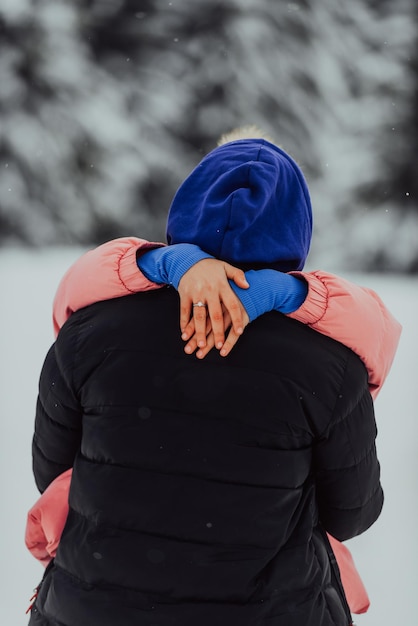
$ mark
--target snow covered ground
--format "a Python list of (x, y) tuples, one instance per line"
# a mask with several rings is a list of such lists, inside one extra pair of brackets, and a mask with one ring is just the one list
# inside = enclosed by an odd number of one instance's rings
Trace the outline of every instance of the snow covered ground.
[[(23, 626), (28, 623), (25, 614), (29, 599), (42, 574), (42, 567), (33, 559), (24, 546), (24, 531), (27, 511), (37, 497), (31, 471), (31, 440), (38, 378), (44, 357), (53, 339), (51, 319), (52, 298), (60, 277), (79, 253), (79, 249), (41, 251), (0, 250), (0, 282), (3, 293), (0, 308), (0, 415), (1, 559), (0, 563), (2, 623), (8, 626)], [(416, 604), (418, 545), (418, 411), (413, 391), (418, 382), (418, 280), (394, 276), (348, 275), (355, 282), (375, 289), (404, 327), (398, 353), (385, 387), (376, 402), (376, 411), (379, 430), (378, 447), (382, 468), (382, 480), (386, 497), (384, 511), (375, 526), (364, 535), (348, 542), (373, 603), (367, 615), (355, 617), (358, 626), (385, 626), (416, 623)]]

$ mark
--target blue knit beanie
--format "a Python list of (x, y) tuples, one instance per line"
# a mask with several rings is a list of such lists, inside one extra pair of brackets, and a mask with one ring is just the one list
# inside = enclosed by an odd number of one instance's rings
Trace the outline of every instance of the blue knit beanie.
[(224, 144), (209, 153), (182, 183), (175, 195), (169, 211), (167, 226), (167, 240), (169, 244), (193, 243), (209, 254), (246, 269), (266, 267), (282, 271), (299, 270), (303, 268), (309, 250), (312, 233), (312, 209), (307, 184), (299, 167), (283, 150), (263, 139), (242, 139)]

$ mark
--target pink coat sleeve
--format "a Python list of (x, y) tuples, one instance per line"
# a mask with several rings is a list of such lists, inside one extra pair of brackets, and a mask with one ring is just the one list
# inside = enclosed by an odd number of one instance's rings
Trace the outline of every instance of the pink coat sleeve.
[(303, 305), (289, 316), (311, 326), (316, 330), (339, 341), (347, 346), (360, 356), (368, 370), (371, 395), (376, 398), (390, 370), (398, 345), (402, 328), (398, 321), (393, 317), (377, 294), (371, 289), (359, 286), (335, 275), (320, 271), (316, 271), (309, 273), (293, 272), (294, 275), (302, 276), (308, 283), (308, 295)]
[(162, 285), (151, 282), (139, 271), (136, 261), (137, 252), (164, 246), (166, 244), (151, 242), (135, 237), (126, 237), (110, 241), (82, 255), (66, 272), (58, 287), (53, 306), (53, 324), (55, 335), (71, 314), (77, 310), (98, 301), (115, 298), (142, 291), (160, 288)]
[(65, 525), (69, 508), (68, 501), (69, 489), (71, 480), (72, 468), (57, 477), (48, 487), (32, 507), (28, 513), (25, 534), (25, 543), (30, 553), (45, 566), (55, 557), (57, 548)]

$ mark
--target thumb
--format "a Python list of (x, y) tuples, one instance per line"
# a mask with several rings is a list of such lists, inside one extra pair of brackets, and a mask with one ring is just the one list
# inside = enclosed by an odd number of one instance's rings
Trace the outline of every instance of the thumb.
[(233, 280), (238, 287), (245, 289), (249, 288), (249, 284), (246, 279), (245, 274), (242, 270), (231, 265), (226, 262), (224, 266), (226, 274), (228, 279)]

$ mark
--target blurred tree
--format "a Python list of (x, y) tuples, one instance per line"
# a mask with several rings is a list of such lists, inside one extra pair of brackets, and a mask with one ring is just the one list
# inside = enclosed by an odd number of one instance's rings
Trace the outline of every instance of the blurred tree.
[[(386, 232), (387, 214), (380, 227), (368, 218), (385, 210), (400, 223), (409, 223), (402, 238), (417, 230), (414, 179), (404, 151), (416, 149), (416, 138), (404, 133), (417, 113), (410, 107), (418, 80), (407, 57), (412, 54), (415, 34), (411, 21), (414, 0), (402, 0), (396, 5), (359, 0), (341, 5), (328, 0), (319, 2), (273, 3), (269, 0), (184, 0), (180, 3), (163, 0), (79, 0), (71, 4), (62, 0), (4, 0), (0, 15), (1, 40), (0, 47), (0, 116), (0, 241), (7, 243), (19, 241), (36, 245), (71, 243), (94, 244), (115, 236), (136, 233), (152, 238), (164, 238), (165, 218), (175, 188), (223, 131), (244, 123), (258, 123), (300, 162), (310, 182), (316, 211), (317, 231), (311, 257), (327, 265), (404, 270), (417, 269), (411, 246), (402, 245), (403, 257), (395, 244), (387, 255), (387, 242), (379, 233)], [(397, 157), (389, 127), (393, 122), (392, 101), (396, 104)], [(399, 197), (401, 168), (410, 196)], [(382, 205), (382, 180), (388, 190)], [(350, 245), (340, 245), (350, 231)]]
[[(418, 181), (416, 159), (418, 150), (418, 3), (401, 2), (395, 6), (387, 4), (386, 15), (390, 16), (392, 24), (388, 24), (388, 32), (396, 32), (398, 36), (385, 41), (385, 45), (389, 46), (390, 54), (403, 68), (402, 83), (394, 85), (388, 82), (382, 86), (381, 96), (390, 102), (391, 109), (383, 131), (385, 141), (377, 150), (379, 173), (379, 179), (359, 190), (358, 195), (359, 199), (370, 206), (375, 214), (377, 210), (392, 214), (386, 234), (385, 245), (375, 248), (372, 260), (373, 268), (390, 270), (396, 262), (405, 267), (411, 272), (418, 273)], [(404, 17), (409, 17), (409, 27), (405, 33), (402, 25)]]
[(418, 148), (418, 110), (416, 104), (418, 79), (417, 4), (407, 0), (395, 3), (357, 0), (347, 5), (328, 1), (315, 4), (317, 29), (316, 50), (317, 74), (320, 92), (324, 100), (324, 119), (320, 133), (315, 136), (324, 174), (314, 182), (313, 191), (321, 210), (317, 212), (317, 228), (314, 242), (315, 262), (324, 265), (337, 258), (340, 267), (356, 270), (418, 272), (418, 193), (413, 156)]

